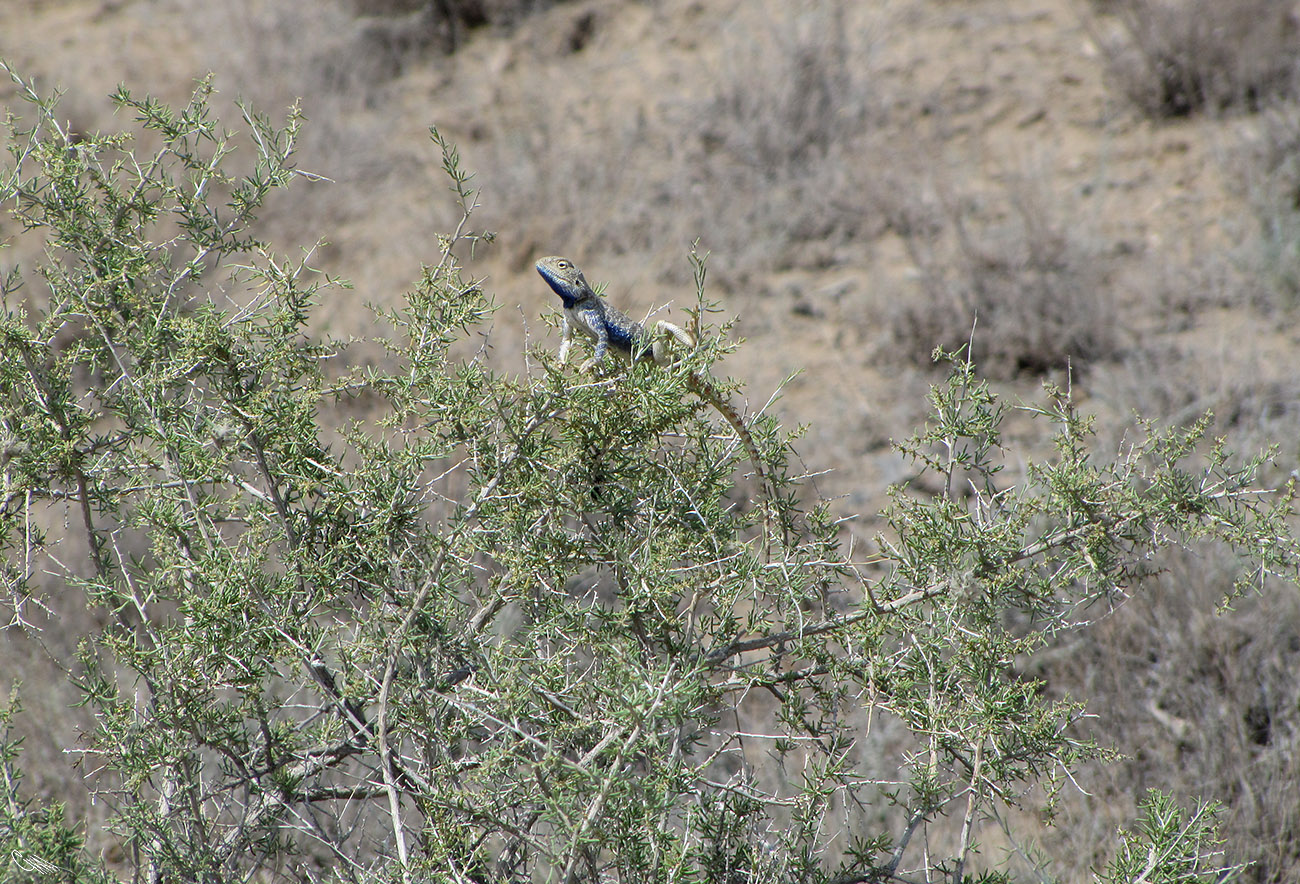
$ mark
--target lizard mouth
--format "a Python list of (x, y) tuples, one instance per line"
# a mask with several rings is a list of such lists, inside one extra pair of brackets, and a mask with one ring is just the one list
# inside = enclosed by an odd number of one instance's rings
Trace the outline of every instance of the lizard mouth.
[(549, 286), (563, 301), (566, 307), (570, 307), (578, 300), (569, 290), (569, 286), (547, 267), (540, 262), (535, 265), (536, 270)]
[(553, 289), (558, 290), (558, 280), (554, 277), (549, 269), (539, 261), (534, 267), (539, 274), (548, 284)]

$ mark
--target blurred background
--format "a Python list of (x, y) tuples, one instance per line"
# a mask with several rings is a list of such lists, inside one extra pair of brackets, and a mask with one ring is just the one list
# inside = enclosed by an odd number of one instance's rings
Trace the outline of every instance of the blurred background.
[[(498, 371), (524, 373), (527, 348), (559, 344), (543, 318), (558, 306), (531, 266), (541, 254), (566, 253), (629, 314), (694, 302), (687, 254), (693, 240), (710, 253), (709, 292), (747, 343), (719, 369), (744, 382), (748, 407), (808, 428), (798, 447), (812, 494), (834, 499), (854, 541), (869, 549), (887, 486), (912, 474), (890, 446), (924, 419), (933, 348), (972, 341), (976, 362), (1009, 402), (1034, 401), (1045, 379), (1065, 386), (1096, 420), (1100, 456), (1119, 453), (1138, 416), (1177, 426), (1213, 410), (1215, 431), (1243, 454), (1276, 442), (1278, 482), (1300, 462), (1296, 316), (1300, 268), (1300, 8), (1278, 0), (450, 0), (5, 0), (0, 5), (0, 54), (44, 93), (63, 89), (60, 113), (74, 131), (128, 129), (107, 98), (118, 84), (177, 105), (212, 71), (222, 121), (239, 129), (238, 100), (275, 119), (297, 101), (307, 116), (298, 166), (328, 180), (300, 180), (261, 215), (260, 233), (289, 255), (317, 245), (311, 264), (353, 282), (318, 311), (321, 331), (363, 337), (384, 332), (368, 306), (398, 303), (457, 216), (428, 126), (457, 144), (482, 193), (474, 224), (498, 235), (464, 259), (501, 305), (489, 332), (474, 344)], [(1226, 801), (1231, 859), (1254, 862), (1247, 881), (1300, 881), (1300, 608), (1293, 587), (1242, 600), (1229, 615), (1215, 613), (1232, 568), (1211, 549), (1172, 558), (1144, 591), (1106, 611), (1087, 612), (1091, 627), (1063, 635), (1028, 671), (1050, 694), (1088, 699), (1093, 734), (1124, 757), (1084, 769), (1038, 846), (1065, 859), (1060, 881), (1085, 880), (1147, 786)], [(85, 789), (72, 747), (85, 719), (56, 661), (71, 660), (81, 616), (58, 611), (41, 635), (0, 632), (0, 692), (24, 681), (27, 783), (93, 825), (104, 813)], [(1020, 414), (1007, 424), (1013, 458), (1049, 457), (1043, 426)], [(0, 270), (32, 265), (40, 251), (0, 219)], [(13, 84), (2, 83), (3, 104), (21, 116)], [(22, 293), (39, 308), (41, 291), (32, 279)], [(355, 358), (384, 358), (361, 340)]]

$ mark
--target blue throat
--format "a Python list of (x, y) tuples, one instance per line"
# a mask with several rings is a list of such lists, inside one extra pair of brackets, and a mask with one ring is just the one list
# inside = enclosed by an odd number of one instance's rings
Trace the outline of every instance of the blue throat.
[(569, 287), (539, 267), (538, 269), (540, 274), (552, 289), (562, 300), (563, 304), (566, 309), (572, 308), (576, 303), (578, 299), (571, 291)]

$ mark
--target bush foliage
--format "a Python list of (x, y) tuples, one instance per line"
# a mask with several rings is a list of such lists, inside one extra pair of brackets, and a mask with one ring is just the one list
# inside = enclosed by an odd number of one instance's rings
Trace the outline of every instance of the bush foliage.
[[(96, 721), (80, 746), (87, 786), (110, 807), (115, 863), (148, 881), (813, 881), (1006, 880), (1007, 870), (978, 846), (1009, 808), (1050, 796), (1097, 747), (1076, 735), (1081, 703), (1049, 700), (1019, 665), (1057, 631), (1085, 625), (1089, 607), (1136, 590), (1164, 547), (1217, 542), (1239, 555), (1238, 592), (1297, 577), (1292, 490), (1260, 488), (1261, 457), (1240, 462), (1198, 424), (1175, 432), (1152, 427), (1111, 460), (1093, 450), (1088, 423), (1060, 389), (1029, 409), (1055, 438), (1055, 453), (1012, 483), (1003, 477), (1002, 404), (962, 356), (948, 354), (949, 377), (931, 392), (933, 419), (900, 447), (943, 487), (934, 497), (894, 491), (877, 555), (845, 549), (825, 506), (804, 507), (787, 468), (790, 439), (770, 420), (754, 427), (777, 492), (752, 507), (736, 495), (737, 445), (686, 393), (686, 371), (707, 370), (724, 346), (714, 334), (678, 369), (635, 368), (603, 380), (579, 377), (538, 351), (523, 378), (502, 377), (454, 347), (492, 314), (492, 302), (457, 260), (476, 198), (454, 148), (432, 132), (464, 217), (400, 307), (388, 313), (387, 357), (361, 368), (347, 364), (356, 345), (311, 332), (312, 307), (339, 284), (258, 240), (254, 220), (268, 196), (293, 180), (297, 112), (280, 125), (247, 110), (238, 139), (208, 114), (208, 82), (179, 110), (120, 90), (113, 99), (137, 120), (134, 134), (72, 133), (58, 123), (54, 102), (18, 80), (26, 105), (13, 120), (0, 201), (47, 250), (36, 270), (7, 276), (0, 327), (0, 539), (11, 629), (25, 629), (31, 607), (88, 606), (101, 615), (65, 668)], [(1214, 808), (1152, 795), (1099, 880), (1222, 881), (1235, 872), (1215, 834)], [(90, 857), (57, 812), (36, 810), (22, 792), (17, 745), (0, 734), (0, 860), (9, 879), (53, 867), (67, 881), (102, 881), (109, 860)], [(54, 529), (65, 522), (86, 548), (84, 561), (66, 554)], [(235, 145), (253, 156), (234, 173)]]

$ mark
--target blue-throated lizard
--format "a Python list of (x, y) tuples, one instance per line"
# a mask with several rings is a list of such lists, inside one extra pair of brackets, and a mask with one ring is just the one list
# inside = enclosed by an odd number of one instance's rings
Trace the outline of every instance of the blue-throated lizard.
[[(600, 365), (610, 349), (629, 362), (650, 361), (657, 365), (667, 365), (673, 361), (668, 341), (674, 340), (689, 349), (697, 345), (694, 336), (678, 326), (665, 321), (656, 321), (652, 331), (606, 303), (590, 286), (580, 270), (567, 258), (552, 256), (537, 260), (536, 270), (563, 302), (563, 328), (559, 359), (562, 365), (566, 363), (575, 330), (594, 343), (594, 353), (579, 369), (585, 371)], [(708, 377), (691, 371), (686, 377), (688, 389), (716, 409), (735, 431), (750, 459), (765, 493), (770, 494), (770, 486), (755, 442), (737, 410)]]

